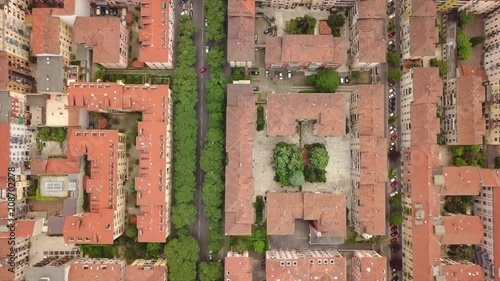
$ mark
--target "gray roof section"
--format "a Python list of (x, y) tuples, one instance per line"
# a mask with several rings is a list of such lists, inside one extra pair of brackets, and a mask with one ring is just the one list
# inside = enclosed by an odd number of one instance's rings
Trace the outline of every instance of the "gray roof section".
[(46, 105), (47, 95), (35, 94), (28, 94), (26, 95), (27, 99), (27, 104), (28, 106), (32, 106), (45, 107)]
[(37, 56), (37, 67), (36, 74), (37, 88), (37, 92), (43, 93), (52, 92), (64, 92), (64, 75), (63, 60), (62, 56)]
[[(26, 280), (39, 281), (39, 280), (62, 281), (67, 281), (68, 279), (67, 277), (69, 273), (70, 266), (52, 267), (31, 267), (26, 268)], [(49, 279), (41, 279), (43, 278), (51, 278)]]
[(11, 110), (11, 98), (9, 94), (9, 91), (0, 91), (0, 123), (4, 124), (5, 123), (9, 123), (10, 118), (9, 117)]
[[(63, 228), (65, 217), (63, 216), (52, 216), (48, 217), (48, 224), (47, 235), (52, 236), (62, 236), (63, 234)], [(27, 279), (30, 280), (32, 279)]]
[(63, 216), (71, 216), (76, 214), (76, 207), (77, 203), (76, 198), (67, 198), (69, 199), (65, 199), (63, 203)]

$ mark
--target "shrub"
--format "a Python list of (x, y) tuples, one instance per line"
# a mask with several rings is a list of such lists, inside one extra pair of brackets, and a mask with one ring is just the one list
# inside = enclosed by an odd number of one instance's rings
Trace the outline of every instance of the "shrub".
[(307, 83), (310, 85), (315, 87), (318, 92), (325, 93), (331, 93), (335, 92), (339, 85), (340, 79), (339, 75), (336, 71), (329, 69), (323, 69), (316, 74), (312, 75), (307, 78)]
[(473, 22), (473, 14), (468, 12), (462, 12), (464, 13), (460, 13), (459, 18), (459, 25), (463, 27), (464, 26), (469, 24)]
[(257, 126), (257, 131), (262, 131), (264, 128), (265, 123), (264, 112), (264, 107), (261, 105), (260, 104), (257, 108), (257, 122), (256, 120)]
[(294, 173), (298, 171), (302, 172), (304, 170), (304, 166), (302, 162), (302, 155), (298, 149), (296, 145), (290, 144), (283, 142), (278, 143), (273, 151), (272, 165), (275, 172), (275, 180), (281, 183), (282, 185), (287, 186), (291, 185), (290, 178)]
[(457, 48), (458, 56), (459, 60), (467, 60), (471, 56), (471, 52), (472, 44), (467, 38), (466, 34), (463, 30), (459, 30), (457, 34)]
[(438, 67), (440, 77), (444, 78), (447, 75), (448, 71), (448, 65), (446, 61), (442, 60), (438, 60), (434, 58), (430, 60), (430, 65), (433, 67)]
[(313, 183), (318, 182), (326, 182), (326, 171), (324, 170), (314, 168), (312, 165), (306, 165), (304, 171), (304, 173), (305, 181)]
[(312, 166), (316, 168), (317, 169), (325, 169), (328, 164), (329, 160), (329, 156), (324, 146), (320, 147), (317, 146), (312, 148), (309, 152), (309, 160)]
[(471, 47), (474, 47), (482, 43), (486, 40), (486, 36), (484, 35), (480, 35), (482, 36), (478, 36), (470, 38), (469, 41), (471, 43)]

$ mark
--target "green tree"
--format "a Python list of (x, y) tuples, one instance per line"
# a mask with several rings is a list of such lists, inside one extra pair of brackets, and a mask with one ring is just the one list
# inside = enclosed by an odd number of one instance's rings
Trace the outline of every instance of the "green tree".
[(305, 169), (302, 160), (302, 155), (298, 149), (296, 145), (290, 144), (283, 142), (279, 142), (276, 146), (273, 152), (272, 166), (275, 172), (275, 179), (283, 185), (287, 186), (291, 185), (290, 181), (290, 177), (297, 171), (301, 172)]
[(303, 15), (305, 16), (295, 18), (295, 19), (290, 20), (285, 23), (285, 33), (290, 34), (314, 34), (314, 30), (316, 25), (316, 20), (315, 18), (308, 15)]
[(136, 191), (135, 188), (135, 180), (134, 178), (130, 178), (125, 185), (124, 188), (127, 192), (132, 193)]
[(390, 22), (388, 27), (387, 31), (390, 32), (394, 31), (396, 28), (397, 27), (395, 22)]
[(156, 258), (163, 254), (164, 246), (164, 244), (158, 243), (147, 243), (146, 246), (146, 250), (149, 256)]
[(486, 36), (484, 35), (479, 35), (481, 36), (476, 36), (469, 39), (470, 44), (471, 42), (471, 47), (474, 47), (482, 43), (486, 40)]
[(302, 186), (304, 182), (305, 181), (303, 172), (301, 171), (295, 171), (290, 175), (289, 179), (290, 185), (300, 187), (298, 186)]
[(395, 51), (389, 51), (387, 55), (387, 60), (390, 65), (396, 67), (400, 65), (400, 55)]
[(208, 64), (209, 64), (211, 68), (222, 68), (225, 64), (225, 54), (223, 48), (220, 46), (215, 46), (211, 48), (207, 55)]
[(172, 208), (172, 212), (171, 219), (176, 228), (181, 228), (189, 225), (195, 222), (196, 218), (196, 211), (197, 211), (196, 207), (192, 204), (175, 204)]
[(329, 69), (323, 69), (316, 74), (312, 75), (307, 78), (307, 83), (315, 87), (318, 92), (325, 93), (331, 93), (335, 92), (339, 85), (340, 79), (339, 75), (336, 71)]
[(403, 215), (399, 212), (391, 212), (390, 216), (389, 221), (391, 225), (401, 225), (403, 223), (404, 219)]
[(242, 254), (246, 249), (247, 251), (247, 246), (244, 240), (242, 239), (237, 239), (236, 243), (234, 245), (234, 249), (237, 253)]
[(452, 151), (453, 157), (461, 157), (464, 153), (465, 147), (463, 146), (453, 146)]
[(472, 23), (473, 21), (473, 14), (469, 12), (463, 12), (459, 14), (459, 24), (460, 26), (464, 26)]
[(467, 162), (463, 159), (459, 157), (455, 158), (454, 162), (455, 166), (459, 167), (462, 166), (467, 166)]
[(402, 203), (402, 199), (400, 194), (398, 194), (390, 198), (389, 203), (390, 201), (390, 206), (394, 208), (401, 207)]
[(440, 77), (444, 78), (447, 75), (449, 67), (448, 66), (447, 62), (443, 60), (438, 60), (434, 58), (430, 60), (430, 65), (433, 67), (438, 67), (439, 71)]
[(345, 22), (345, 18), (342, 14), (337, 11), (335, 11), (329, 15), (327, 21), (327, 25), (331, 28), (332, 32), (335, 37), (340, 37), (340, 29), (344, 26)]
[(266, 246), (265, 242), (261, 240), (260, 240), (253, 242), (253, 247), (254, 251), (258, 253), (259, 254), (263, 254), (265, 250)]
[(351, 74), (353, 79), (357, 80), (361, 78), (361, 72), (359, 71), (352, 71), (352, 72)]
[(457, 35), (457, 51), (459, 60), (466, 60), (471, 56), (472, 50), (471, 52), (472, 47), (472, 43), (468, 40), (466, 35), (464, 31), (462, 30), (458, 30)]
[(199, 248), (198, 241), (194, 238), (190, 236), (182, 236), (177, 239), (173, 239), (168, 242), (165, 247), (165, 254), (169, 263), (169, 280), (175, 280), (192, 281), (196, 280), (196, 264), (199, 254)]
[(132, 224), (127, 224), (125, 231), (125, 235), (130, 238), (136, 238), (138, 235), (138, 231), (136, 225)]
[(199, 273), (200, 281), (218, 281), (223, 279), (223, 271), (222, 264), (218, 262), (212, 262), (208, 263), (203, 261), (200, 265)]
[(453, 259), (457, 261), (465, 261), (474, 262), (475, 251), (474, 250), (473, 246), (467, 245), (450, 245), (446, 248), (448, 248), (448, 256)]
[(329, 156), (327, 151), (324, 146), (314, 146), (309, 152), (309, 160), (312, 166), (318, 169), (325, 169), (328, 164), (329, 160)]
[(391, 69), (388, 74), (388, 81), (393, 82), (398, 82), (401, 78), (403, 74), (400, 69)]
[(388, 124), (393, 124), (397, 121), (397, 117), (396, 116), (392, 116), (388, 118)]

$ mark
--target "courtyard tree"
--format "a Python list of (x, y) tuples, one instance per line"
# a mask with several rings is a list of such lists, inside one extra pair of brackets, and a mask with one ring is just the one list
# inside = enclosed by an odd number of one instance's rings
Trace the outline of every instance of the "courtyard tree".
[(459, 60), (467, 60), (471, 56), (472, 50), (472, 43), (468, 40), (466, 35), (464, 31), (462, 30), (458, 30), (457, 35), (457, 52)]
[(473, 21), (473, 14), (469, 12), (463, 12), (459, 14), (459, 25), (463, 27), (464, 26), (472, 23)]
[(265, 242), (261, 240), (260, 240), (253, 242), (253, 247), (254, 251), (258, 253), (259, 254), (263, 254), (265, 250), (266, 246)]
[(312, 147), (309, 152), (309, 160), (312, 166), (318, 169), (325, 169), (328, 164), (329, 160), (329, 156), (327, 151), (324, 146), (320, 146), (318, 145)]
[(337, 11), (333, 11), (328, 17), (327, 21), (327, 25), (331, 28), (333, 36), (338, 37), (340, 37), (340, 29), (344, 26), (345, 22), (345, 18), (342, 14)]
[(223, 271), (222, 264), (219, 262), (214, 262), (206, 263), (208, 262), (204, 262), (200, 263), (199, 273), (200, 281), (218, 281), (223, 279)]
[(340, 79), (339, 75), (336, 71), (329, 69), (324, 69), (315, 74), (312, 75), (307, 78), (307, 83), (312, 86), (315, 87), (318, 92), (325, 93), (331, 93), (335, 92), (339, 85)]
[(282, 185), (287, 186), (291, 185), (290, 178), (294, 173), (298, 171), (303, 173), (304, 167), (302, 160), (302, 156), (296, 145), (290, 144), (283, 142), (278, 143), (273, 151), (273, 158), (271, 163), (275, 173), (275, 180), (281, 183)]
[(442, 60), (438, 60), (434, 58), (430, 60), (430, 65), (433, 67), (438, 67), (439, 71), (440, 77), (444, 78), (447, 75), (448, 71), (448, 64), (446, 61)]
[(290, 20), (286, 22), (285, 27), (285, 33), (290, 34), (314, 34), (314, 30), (316, 25), (316, 20), (315, 18), (308, 15), (303, 15), (305, 16), (295, 18)]
[(474, 47), (482, 43), (486, 40), (486, 36), (484, 35), (479, 35), (481, 36), (476, 36), (469, 39), (470, 44), (471, 42), (471, 47)]
[(134, 238), (137, 237), (138, 233), (138, 231), (136, 225), (132, 224), (127, 224), (125, 230), (125, 235), (130, 238)]
[(297, 170), (291, 174), (289, 179), (290, 185), (299, 187), (303, 185), (305, 180), (304, 175), (305, 174), (301, 171)]

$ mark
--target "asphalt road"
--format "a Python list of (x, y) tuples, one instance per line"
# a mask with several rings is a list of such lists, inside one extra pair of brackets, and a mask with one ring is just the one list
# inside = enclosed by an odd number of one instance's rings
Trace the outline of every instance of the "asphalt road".
[[(201, 69), (208, 66), (205, 56), (205, 38), (204, 14), (205, 12), (203, 0), (197, 1), (192, 1), (194, 8), (193, 22), (196, 28), (197, 32), (194, 36), (194, 43), (197, 48), (197, 57), (195, 67), (198, 72), (197, 84), (198, 88), (198, 102), (196, 110), (199, 126), (196, 151), (197, 159), (200, 159), (202, 149), (203, 149), (206, 133), (208, 129), (208, 114), (206, 110), (206, 89), (205, 85), (209, 77), (209, 71), (202, 73), (198, 73)], [(204, 205), (202, 199), (202, 194), (201, 190), (204, 178), (204, 173), (200, 166), (198, 161), (195, 174), (196, 176), (196, 189), (194, 199), (194, 203), (198, 209), (196, 222), (191, 227), (190, 234), (198, 240), (200, 248), (200, 254), (199, 258), (200, 262), (209, 261), (209, 255), (207, 247), (208, 229), (207, 219), (203, 212)], [(189, 5), (185, 4), (186, 8), (189, 9)]]

